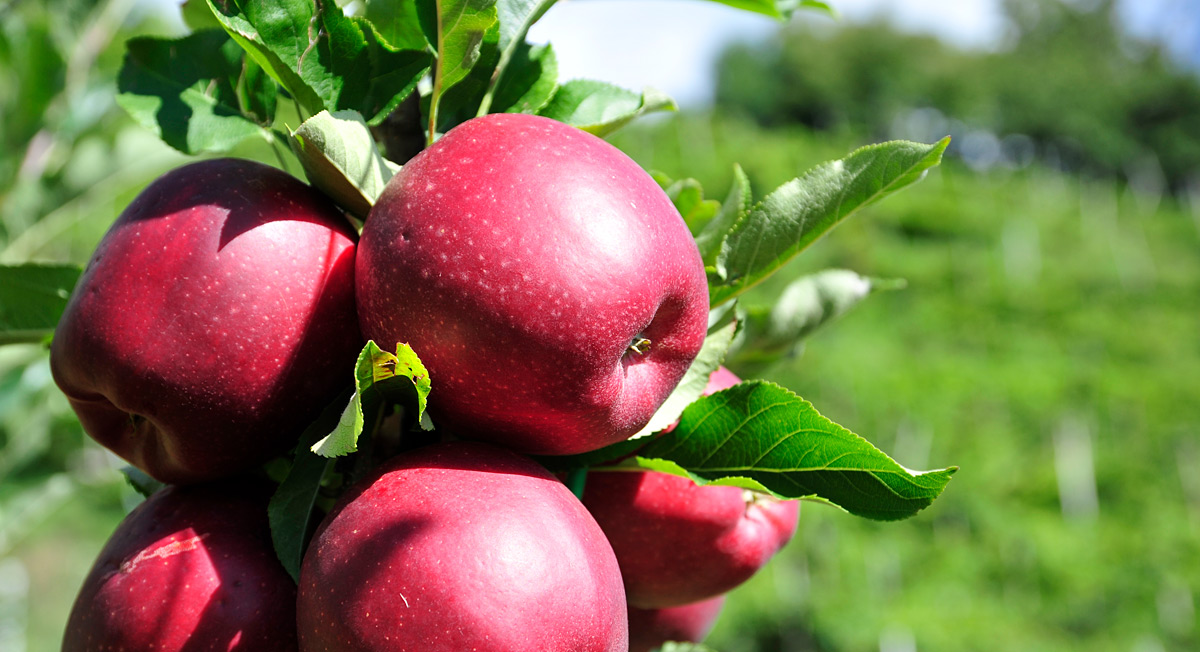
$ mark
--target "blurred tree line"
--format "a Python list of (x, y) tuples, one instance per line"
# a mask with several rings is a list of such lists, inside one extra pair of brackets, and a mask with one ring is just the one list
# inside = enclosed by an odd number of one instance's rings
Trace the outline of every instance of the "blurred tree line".
[[(1003, 10), (1012, 28), (1009, 40), (997, 51), (962, 51), (933, 37), (901, 33), (885, 23), (827, 25), (795, 21), (767, 43), (734, 45), (724, 53), (717, 66), (717, 106), (743, 112), (765, 127), (797, 123), (818, 129), (847, 129), (867, 132), (875, 138), (941, 136), (907, 129), (915, 115), (929, 131), (931, 109), (935, 125), (984, 130), (993, 133), (1004, 157), (1022, 164), (1035, 155), (1064, 169), (1110, 175), (1178, 190), (1200, 179), (1200, 77), (1172, 61), (1162, 44), (1135, 40), (1123, 30), (1113, 0), (1102, 0), (1085, 9), (1063, 0), (1003, 0)], [(959, 140), (958, 151), (972, 143)]]

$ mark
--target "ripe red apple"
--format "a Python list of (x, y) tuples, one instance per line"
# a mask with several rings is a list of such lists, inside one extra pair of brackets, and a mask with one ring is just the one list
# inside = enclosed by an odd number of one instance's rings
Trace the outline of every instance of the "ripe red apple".
[(108, 650), (175, 652), (218, 649), (222, 652), (296, 652), (295, 584), (275, 557), (267, 521), (268, 492), (261, 486), (232, 481), (220, 484), (167, 487), (153, 495), (125, 518), (103, 549), (86, 579), (70, 614), (65, 631), (62, 652), (98, 652)]
[(669, 199), (649, 175), (615, 147), (579, 129), (546, 118), (517, 114), (494, 114), (464, 122), (409, 162), (388, 184), (366, 221), (357, 257), (358, 308), (363, 334), (383, 345), (408, 342), (426, 365), (435, 388), (428, 400), (433, 421), (463, 437), (491, 441), (530, 454), (570, 454), (589, 451), (627, 438), (642, 428), (679, 381), (702, 345), (707, 325), (708, 298), (704, 268), (693, 238)]
[(686, 478), (658, 472), (590, 470), (582, 500), (609, 538), (621, 568), (629, 604), (642, 608), (670, 607), (700, 601), (726, 592), (746, 581), (784, 546), (795, 532), (799, 511), (798, 501), (779, 501), (768, 496), (729, 486), (698, 486)]
[(702, 392), (702, 396), (707, 396), (724, 389), (727, 389), (741, 382), (741, 379), (724, 366), (719, 366), (710, 376), (705, 388)]
[(97, 248), (63, 314), (50, 350), (53, 375), (92, 438), (164, 483), (201, 482), (242, 471), (294, 446), (303, 429), (352, 377), (352, 368), (361, 345), (353, 294), (354, 230), (323, 195), (282, 171), (251, 161), (220, 159), (191, 164), (168, 173), (147, 187), (114, 223)]
[(340, 499), (315, 534), (302, 564), (298, 604), (301, 650), (308, 652), (462, 652), (468, 650), (511, 652), (534, 650), (581, 652), (627, 652), (627, 615), (619, 568), (610, 547), (594, 520), (565, 486), (532, 460), (477, 441), (436, 444), (394, 457)]
[(703, 601), (674, 607), (651, 609), (629, 608), (630, 645), (629, 652), (650, 652), (668, 641), (681, 642), (701, 642), (712, 629), (725, 601), (725, 595)]

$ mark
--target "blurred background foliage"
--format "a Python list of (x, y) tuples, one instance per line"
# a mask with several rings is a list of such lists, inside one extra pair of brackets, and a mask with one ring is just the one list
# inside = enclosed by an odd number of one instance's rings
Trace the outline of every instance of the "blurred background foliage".
[[(1194, 70), (1181, 68), (1157, 45), (1124, 35), (1108, 1), (1009, 0), (1004, 6), (1016, 30), (1006, 48), (966, 52), (887, 25), (793, 21), (768, 42), (731, 46), (719, 62), (715, 106), (624, 129), (611, 139), (647, 168), (700, 180), (711, 197), (723, 197), (735, 161), (743, 164), (759, 196), (818, 162), (840, 157), (858, 145), (896, 136), (929, 142), (950, 132), (955, 138), (947, 161), (924, 182), (841, 226), (748, 299), (768, 305), (790, 278), (827, 267), (845, 267), (873, 277), (907, 279), (907, 290), (878, 293), (810, 341), (804, 353), (761, 374), (799, 392), (832, 419), (867, 437), (909, 468), (962, 467), (943, 498), (910, 521), (881, 525), (808, 504), (796, 539), (777, 560), (731, 598), (710, 643), (722, 652), (1078, 650), (1150, 652), (1200, 650), (1195, 604), (1200, 590), (1200, 153), (1200, 83)], [(162, 4), (133, 0), (0, 2), (0, 263), (45, 260), (83, 263), (109, 223), (148, 181), (184, 160), (130, 120), (112, 100), (126, 37), (178, 32), (178, 21), (160, 13)], [(114, 470), (121, 465), (89, 442), (52, 384), (44, 348), (0, 347), (0, 651), (57, 650), (67, 612), (88, 566), (135, 497)], [(276, 163), (265, 144), (248, 143), (233, 154)]]
[(849, 129), (877, 138), (912, 135), (921, 139), (956, 131), (965, 136), (957, 146), (968, 162), (985, 166), (1001, 158), (1025, 162), (1035, 157), (1054, 168), (1113, 176), (1156, 192), (1163, 183), (1175, 191), (1193, 181), (1200, 155), (1200, 89), (1193, 71), (1178, 68), (1160, 43), (1131, 40), (1114, 26), (1113, 0), (1093, 1), (1087, 11), (1067, 3), (1032, 0), (1005, 0), (1004, 7), (1013, 32), (1000, 51), (961, 51), (932, 37), (900, 33), (883, 21), (830, 30), (827, 22), (795, 21), (768, 42), (733, 46), (721, 58), (717, 72), (717, 105), (748, 116), (764, 127), (799, 124), (818, 130)]

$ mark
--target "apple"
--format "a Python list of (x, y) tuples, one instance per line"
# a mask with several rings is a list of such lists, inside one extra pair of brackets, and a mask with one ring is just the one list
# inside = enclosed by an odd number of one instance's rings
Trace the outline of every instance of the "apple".
[(463, 122), (406, 164), (387, 186), (366, 220), (356, 259), (359, 319), (364, 336), (382, 345), (408, 342), (427, 366), (434, 389), (428, 400), (433, 422), (463, 438), (492, 441), (523, 453), (560, 455), (586, 452), (627, 438), (642, 428), (684, 375), (703, 342), (707, 326), (708, 298), (705, 271), (694, 240), (669, 198), (646, 172), (615, 147), (581, 130), (547, 118), (520, 114), (493, 114)]
[(355, 232), (336, 208), (317, 191), (278, 169), (249, 161), (221, 158), (187, 165), (158, 178), (125, 209), (99, 244), (65, 309), (51, 346), (51, 369), (87, 432), (101, 444), (160, 481), (171, 483), (202, 482), (245, 470), (293, 447), (309, 421), (352, 380), (353, 364), (362, 345), (353, 294)]
[(593, 469), (588, 473), (583, 501), (610, 541), (621, 568), (629, 604), (641, 608), (658, 608), (692, 603), (727, 592), (747, 580), (790, 540), (797, 526), (800, 505), (795, 501), (780, 501), (765, 495), (730, 486), (696, 485), (690, 479), (660, 472)]
[(105, 650), (180, 652), (195, 650), (219, 650), (223, 652), (295, 652), (295, 584), (275, 557), (267, 519), (268, 491), (262, 486), (234, 480), (217, 485), (172, 486), (159, 491), (133, 510), (117, 528), (87, 576), (67, 621), (62, 652), (98, 652)]
[(566, 652), (627, 652), (628, 646), (627, 612), (620, 571), (609, 544), (591, 516), (565, 486), (532, 460), (489, 444), (458, 441), (427, 446), (392, 458), (341, 497), (319, 527), (302, 562), (298, 602), (300, 649), (306, 652), (435, 652), (552, 650)]
[(723, 366), (719, 366), (710, 376), (705, 388), (702, 392), (702, 396), (707, 396), (740, 383), (742, 380), (727, 368)]
[(629, 608), (630, 647), (628, 652), (651, 652), (667, 641), (682, 642), (701, 642), (711, 630), (725, 602), (726, 596), (722, 595), (699, 602), (673, 607), (650, 609)]

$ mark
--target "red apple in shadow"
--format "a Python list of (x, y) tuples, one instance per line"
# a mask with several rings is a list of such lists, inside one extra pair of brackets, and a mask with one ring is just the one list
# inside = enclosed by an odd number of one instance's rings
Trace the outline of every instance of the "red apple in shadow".
[(590, 515), (564, 485), (533, 461), (508, 451), (474, 441), (431, 445), (393, 458), (343, 496), (318, 528), (302, 563), (298, 604), (301, 649), (306, 652), (408, 652), (519, 651), (628, 652), (627, 614), (620, 572), (608, 542)]
[(147, 187), (117, 219), (96, 249), (61, 318), (51, 349), (51, 370), (89, 435), (163, 483), (198, 482), (236, 474), (292, 447), (306, 426), (353, 376), (353, 365), (361, 344), (354, 301), (353, 264), (356, 234), (335, 207), (320, 193), (282, 171), (251, 161), (217, 159), (186, 165), (163, 176)]
[(118, 526), (86, 578), (68, 619), (62, 650), (66, 652), (97, 652), (113, 650), (172, 652), (215, 649), (224, 652), (296, 652), (295, 584), (275, 557), (267, 521), (268, 490), (261, 486), (232, 481), (219, 485), (175, 486), (160, 490), (131, 512)]
[[(728, 486), (699, 486), (686, 478), (658, 472), (615, 470), (592, 468), (587, 477), (583, 501), (611, 542), (620, 564), (630, 605), (645, 609), (677, 606), (700, 601), (725, 593), (747, 580), (792, 538), (798, 522), (799, 502), (780, 501), (766, 495)], [(740, 379), (723, 366), (712, 373), (703, 394), (708, 395), (740, 383)]]
[(642, 428), (680, 380), (701, 346), (707, 327), (708, 297), (704, 267), (693, 239), (669, 198), (649, 175), (615, 147), (579, 129), (546, 118), (519, 114), (493, 114), (464, 122), (408, 163), (389, 183), (365, 223), (357, 259), (359, 318), (364, 335), (383, 346), (409, 342), (425, 364), (436, 389), (428, 399), (433, 421), (464, 438), (487, 440), (529, 454), (574, 454), (626, 439)]
[(630, 647), (628, 652), (650, 652), (668, 641), (681, 642), (701, 642), (712, 629), (725, 601), (726, 597), (722, 595), (699, 602), (673, 607), (650, 609), (629, 608)]
[(609, 539), (621, 568), (629, 604), (641, 608), (671, 607), (699, 601), (727, 592), (747, 580), (786, 544), (796, 530), (799, 512), (799, 502), (775, 500), (769, 496), (729, 486), (697, 486), (690, 479), (663, 473), (639, 471), (607, 471), (593, 468), (588, 474), (583, 501)]

